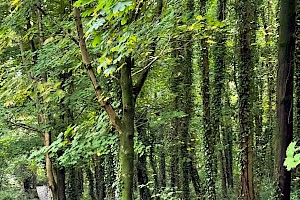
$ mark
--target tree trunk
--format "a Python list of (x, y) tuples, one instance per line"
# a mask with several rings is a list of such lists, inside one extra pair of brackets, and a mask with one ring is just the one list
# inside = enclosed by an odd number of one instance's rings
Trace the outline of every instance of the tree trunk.
[[(216, 141), (216, 135), (212, 134), (211, 121), (210, 89), (209, 72), (209, 60), (207, 39), (200, 39), (201, 52), (200, 63), (200, 69), (202, 69), (202, 85), (203, 107), (203, 113), (204, 135), (204, 139), (205, 157), (206, 157), (205, 161), (206, 181), (207, 181), (206, 186), (206, 196), (208, 199), (215, 200), (216, 198), (216, 191), (215, 186), (217, 170), (216, 169), (215, 147)], [(200, 0), (200, 13), (203, 17), (206, 13), (206, 0)]]
[[(147, 171), (147, 153), (145, 148), (144, 151), (141, 155), (136, 155), (138, 156), (137, 167), (137, 175), (139, 188), (140, 194), (141, 199), (146, 200), (150, 200), (151, 198), (151, 194), (148, 185), (147, 185), (149, 181)], [(146, 146), (150, 145), (146, 138), (147, 136), (147, 121), (146, 116), (147, 112), (143, 111), (140, 115), (139, 113), (138, 121), (136, 121), (136, 125), (138, 134), (138, 138), (141, 143), (145, 146)]]
[(134, 132), (134, 118), (135, 110), (133, 94), (133, 90), (131, 74), (131, 69), (133, 65), (133, 61), (131, 58), (127, 58), (125, 62), (127, 63), (122, 67), (121, 72), (121, 84), (122, 94), (123, 112), (121, 129), (120, 136), (120, 162), (122, 182), (121, 186), (122, 190), (122, 200), (131, 200), (133, 197), (133, 174), (134, 144), (133, 138)]
[(104, 158), (102, 157), (95, 159), (95, 169), (94, 167), (95, 175), (95, 185), (97, 200), (101, 200), (105, 198), (106, 195), (105, 192), (104, 172), (104, 166), (103, 168), (104, 162)]
[(61, 167), (56, 169), (56, 181), (57, 185), (58, 199), (61, 200), (66, 200), (65, 187), (65, 168), (63, 167)]
[(159, 183), (161, 190), (160, 188), (161, 193), (166, 187), (166, 161), (165, 144), (164, 129), (161, 128), (157, 131), (159, 131), (159, 135), (161, 143), (160, 144), (159, 164)]
[[(180, 165), (179, 167), (180, 162), (179, 158), (180, 148), (180, 143), (179, 136), (181, 129), (181, 119), (177, 117), (172, 120), (171, 124), (170, 141), (169, 139), (170, 147), (169, 151), (172, 152), (170, 156), (170, 185), (173, 191), (174, 192), (181, 189), (180, 184)], [(178, 42), (177, 40), (173, 40), (173, 56), (175, 61), (172, 73), (172, 79), (170, 80), (171, 90), (175, 96), (174, 100), (173, 101), (173, 110), (179, 112), (181, 109), (181, 105), (182, 107), (181, 101), (179, 85), (178, 83), (182, 83), (182, 77), (183, 75), (181, 71), (182, 57), (181, 59), (179, 51), (175, 50), (179, 46), (183, 46), (177, 44)]]
[(285, 158), (286, 152), (287, 147), (292, 140), (293, 134), (293, 76), (294, 70), (293, 63), (293, 59), (295, 40), (294, 36), (295, 26), (295, 0), (285, 0), (287, 1), (280, 0), (280, 12), (279, 16), (280, 20), (279, 33), (279, 55), (278, 59), (279, 65), (277, 77), (277, 126), (278, 130), (276, 138), (275, 153), (275, 178), (277, 179), (279, 188), (278, 194), (278, 198), (284, 200), (290, 200), (290, 195), (291, 172), (286, 169), (283, 164)]
[(265, 162), (266, 167), (267, 165), (266, 172), (269, 178), (273, 175), (274, 165), (273, 137), (274, 137), (275, 122), (274, 115), (275, 112), (273, 108), (274, 107), (275, 85), (274, 77), (276, 76), (274, 72), (275, 68), (271, 58), (274, 51), (271, 46), (270, 43), (273, 38), (271, 38), (272, 32), (272, 28), (270, 31), (270, 26), (274, 23), (273, 16), (274, 15), (272, 11), (271, 3), (267, 1), (267, 11), (263, 11), (261, 12), (263, 23), (264, 21), (265, 38), (266, 46), (263, 55), (266, 59), (265, 63), (265, 67), (267, 72), (267, 98), (268, 108), (266, 113), (267, 123), (264, 134), (262, 139), (264, 147), (261, 152), (264, 152)]
[(114, 158), (115, 156), (112, 150), (108, 156), (106, 156), (106, 175), (106, 186), (107, 184), (106, 193), (106, 198), (109, 199), (114, 199), (115, 197), (115, 190), (116, 186), (114, 186), (114, 182), (116, 181), (115, 171), (117, 171), (118, 170), (115, 164), (114, 163)]
[(94, 180), (94, 175), (91, 169), (90, 170), (90, 166), (88, 163), (86, 166), (86, 173), (88, 180), (89, 196), (90, 196), (92, 200), (96, 199), (94, 188), (95, 187)]
[[(47, 151), (45, 156), (46, 166), (46, 173), (48, 181), (48, 185), (51, 191), (52, 196), (53, 200), (59, 200), (58, 198), (58, 194), (56, 182), (55, 183), (53, 168), (51, 160)], [(44, 145), (46, 148), (50, 146), (51, 142), (51, 134), (47, 132), (45, 133), (44, 134)]]
[[(226, 157), (224, 157), (225, 153), (226, 146), (220, 140), (221, 133), (222, 127), (221, 121), (223, 116), (222, 115), (222, 93), (224, 89), (225, 58), (226, 54), (226, 47), (225, 45), (226, 39), (224, 30), (220, 30), (217, 34), (216, 38), (217, 42), (214, 55), (215, 64), (214, 69), (214, 85), (212, 97), (212, 132), (216, 137), (216, 143), (222, 143), (222, 148), (218, 152), (218, 159), (220, 164), (220, 168), (222, 184), (223, 197), (226, 198), (227, 194), (227, 180)], [(219, 11), (218, 16), (218, 20), (221, 22), (226, 19), (226, 0), (220, 0), (218, 7)]]
[[(296, 37), (295, 43), (296, 41), (295, 50), (295, 87), (296, 105), (296, 124), (295, 128), (296, 128), (295, 132), (299, 133), (300, 131), (300, 4), (299, 0), (297, 1), (296, 2), (296, 24), (295, 39)], [(300, 140), (300, 138), (299, 134), (296, 134), (295, 137), (296, 140)]]
[(68, 199), (77, 200), (79, 200), (78, 195), (77, 185), (76, 181), (76, 177), (77, 175), (76, 170), (74, 166), (70, 166), (72, 167), (69, 167), (67, 171), (68, 171)]
[(247, 200), (254, 200), (253, 177), (253, 148), (252, 150), (253, 142), (253, 117), (251, 113), (253, 106), (253, 73), (254, 71), (252, 42), (254, 41), (255, 35), (256, 18), (255, 17), (256, 9), (255, 4), (249, 0), (245, 0), (238, 3), (237, 12), (240, 18), (239, 29), (240, 60), (239, 69), (239, 87), (238, 91), (239, 99), (239, 115), (240, 137), (240, 142), (241, 158), (240, 162), (241, 166), (241, 175), (240, 179), (241, 183), (240, 194), (240, 199)]
[[(191, 167), (190, 167), (193, 163), (193, 155), (194, 151), (191, 147), (191, 137), (189, 131), (189, 126), (193, 108), (192, 97), (192, 79), (193, 81), (192, 73), (193, 65), (192, 67), (193, 49), (193, 40), (192, 33), (188, 32), (184, 35), (183, 52), (183, 61), (182, 65), (183, 65), (181, 70), (183, 75), (183, 90), (181, 96), (182, 111), (187, 115), (181, 118), (181, 132), (180, 137), (181, 147), (180, 151), (181, 157), (181, 178), (182, 188), (183, 192), (182, 199), (186, 200), (190, 200), (190, 190), (189, 186), (191, 179)], [(193, 17), (194, 11), (194, 0), (187, 0), (185, 7), (188, 13), (187, 19), (192, 21)], [(188, 151), (189, 148), (192, 151)]]
[[(224, 151), (225, 161), (225, 165), (226, 179), (227, 183), (226, 184), (227, 188), (233, 189), (233, 159), (232, 154), (233, 142), (232, 131), (233, 133), (232, 127), (232, 123), (231, 118), (232, 114), (229, 96), (227, 92), (225, 95), (225, 109), (227, 112), (226, 111), (224, 115), (225, 117), (223, 124), (222, 138), (222, 143), (225, 148)], [(230, 86), (226, 87), (229, 88), (229, 87)]]
[(133, 60), (130, 58), (126, 58), (125, 63), (121, 70), (121, 79), (120, 81), (122, 93), (122, 97), (123, 113), (121, 121), (120, 121), (111, 105), (110, 104), (103, 95), (103, 91), (99, 84), (90, 62), (90, 58), (86, 46), (80, 14), (80, 12), (78, 8), (74, 6), (75, 22), (79, 40), (79, 44), (83, 61), (88, 75), (93, 85), (96, 96), (100, 104), (106, 112), (110, 120), (116, 129), (119, 133), (120, 145), (120, 158), (121, 176), (121, 180), (122, 200), (131, 200), (133, 197), (133, 167), (134, 151), (133, 147), (134, 143), (133, 139), (134, 131), (134, 106), (133, 88), (131, 74), (131, 69), (133, 65)]

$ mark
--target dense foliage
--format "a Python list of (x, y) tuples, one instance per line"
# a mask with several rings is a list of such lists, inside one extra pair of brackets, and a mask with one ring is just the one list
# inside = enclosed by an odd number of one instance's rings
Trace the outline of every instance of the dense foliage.
[(241, 199), (245, 200), (264, 199), (300, 199), (299, 179), (300, 149), (298, 142), (300, 138), (297, 134), (300, 130), (300, 42), (300, 2), (293, 0), (284, 1), (228, 0), (139, 0), (81, 0), (75, 1), (1, 0), (0, 8), (0, 199), (38, 199), (37, 186), (48, 185), (53, 200), (152, 199)]

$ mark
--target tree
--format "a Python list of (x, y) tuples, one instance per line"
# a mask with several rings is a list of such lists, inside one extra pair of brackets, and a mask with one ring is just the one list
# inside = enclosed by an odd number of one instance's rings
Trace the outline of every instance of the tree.
[(278, 198), (283, 200), (290, 199), (291, 172), (286, 169), (283, 165), (286, 150), (293, 137), (293, 79), (294, 73), (293, 60), (295, 40), (294, 36), (295, 26), (295, 0), (290, 0), (288, 1), (280, 1), (280, 8), (279, 21), (280, 25), (279, 32), (279, 49), (278, 62), (279, 66), (277, 76), (277, 129), (275, 149), (275, 177), (278, 182)]
[(254, 40), (255, 36), (255, 32), (256, 20), (255, 18), (256, 6), (255, 2), (245, 0), (239, 2), (237, 7), (237, 11), (239, 18), (239, 59), (238, 76), (239, 83), (238, 87), (239, 105), (239, 118), (240, 140), (240, 149), (241, 153), (240, 157), (240, 167), (241, 173), (240, 182), (241, 186), (240, 191), (240, 199), (250, 200), (254, 199), (253, 176), (253, 115), (251, 111), (253, 107), (253, 78), (254, 68), (253, 51), (254, 49), (252, 44)]

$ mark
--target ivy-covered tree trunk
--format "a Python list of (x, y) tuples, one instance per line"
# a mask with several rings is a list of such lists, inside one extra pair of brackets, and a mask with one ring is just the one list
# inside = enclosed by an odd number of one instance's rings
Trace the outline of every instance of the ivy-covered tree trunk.
[[(222, 143), (224, 147), (225, 165), (226, 181), (226, 185), (228, 189), (233, 189), (233, 157), (232, 153), (233, 143), (233, 139), (232, 134), (233, 136), (232, 122), (233, 124), (231, 117), (233, 114), (231, 106), (231, 104), (228, 92), (226, 92), (225, 95), (225, 102), (224, 109), (225, 109), (223, 122), (222, 123), (222, 129), (223, 127), (222, 134), (223, 138), (222, 139)], [(227, 88), (229, 88), (228, 84), (227, 83)]]
[(86, 168), (85, 169), (88, 181), (89, 195), (91, 198), (92, 199), (96, 199), (95, 190), (94, 191), (95, 187), (95, 182), (94, 175), (90, 167), (90, 164), (86, 164)]
[(105, 198), (106, 196), (105, 191), (105, 186), (106, 186), (104, 178), (105, 174), (104, 173), (104, 157), (96, 157), (95, 160), (94, 174), (95, 178), (95, 188), (97, 200), (100, 200)]
[(106, 168), (105, 172), (106, 178), (106, 198), (109, 199), (114, 199), (115, 197), (115, 191), (116, 187), (114, 183), (115, 183), (116, 179), (116, 173), (115, 173), (118, 169), (116, 166), (114, 157), (115, 158), (116, 157), (113, 151), (111, 151), (106, 157)]
[[(215, 186), (217, 170), (216, 169), (215, 147), (216, 141), (216, 135), (212, 133), (211, 122), (211, 114), (210, 95), (209, 62), (209, 57), (207, 38), (202, 38), (204, 39), (200, 39), (201, 52), (200, 61), (200, 66), (199, 66), (202, 71), (202, 87), (203, 105), (203, 109), (204, 141), (205, 160), (206, 182), (206, 197), (209, 199), (216, 200), (216, 190)], [(203, 17), (206, 13), (206, 0), (199, 0), (200, 8), (200, 13)]]
[(262, 151), (264, 155), (264, 165), (268, 166), (265, 171), (270, 178), (273, 174), (274, 166), (273, 136), (274, 138), (275, 121), (274, 117), (275, 110), (273, 109), (274, 105), (275, 89), (275, 67), (272, 61), (272, 55), (274, 52), (274, 48), (272, 48), (271, 43), (272, 39), (276, 39), (271, 37), (272, 35), (272, 31), (271, 26), (274, 20), (274, 14), (271, 6), (271, 2), (267, 2), (267, 6), (261, 13), (262, 18), (263, 22), (264, 31), (266, 32), (265, 37), (266, 46), (263, 52), (263, 56), (266, 58), (265, 65), (265, 69), (267, 72), (267, 101), (268, 107), (266, 113), (267, 123), (262, 139), (262, 144), (263, 146)]
[(239, 39), (240, 61), (238, 70), (239, 80), (238, 97), (239, 95), (239, 116), (240, 138), (240, 165), (241, 171), (240, 182), (241, 186), (240, 191), (240, 199), (247, 200), (254, 200), (253, 175), (253, 147), (252, 149), (253, 141), (253, 117), (251, 113), (253, 106), (253, 97), (252, 93), (253, 89), (253, 73), (254, 67), (252, 55), (253, 51), (252, 43), (255, 36), (255, 30), (253, 27), (253, 23), (255, 23), (254, 13), (256, 12), (255, 3), (250, 0), (246, 0), (238, 2), (237, 12), (239, 16)]
[[(150, 191), (148, 187), (148, 182), (149, 182), (147, 170), (147, 153), (145, 148), (142, 153), (137, 155), (138, 156), (137, 163), (137, 176), (139, 188), (140, 196), (141, 199), (149, 200), (151, 199), (151, 195)], [(147, 122), (148, 124), (146, 117), (147, 112), (146, 111), (142, 111), (137, 118), (136, 125), (138, 134), (138, 138), (139, 140), (145, 147), (149, 145), (149, 143), (147, 140)]]
[[(169, 151), (171, 152), (170, 165), (170, 185), (173, 191), (180, 190), (181, 186), (180, 181), (180, 143), (181, 143), (179, 139), (181, 130), (181, 121), (179, 117), (174, 117), (176, 118), (172, 119), (171, 126), (170, 138), (169, 143), (170, 141), (170, 147)], [(182, 45), (178, 45), (178, 41), (177, 40), (173, 40), (174, 44), (173, 47), (174, 49), (172, 53), (173, 53), (173, 57), (175, 61), (173, 68), (172, 74), (172, 78), (170, 81), (171, 86), (171, 90), (175, 96), (173, 101), (173, 105), (174, 111), (180, 112), (182, 104), (181, 103), (179, 84), (183, 82), (182, 79), (183, 74), (180, 72), (181, 68), (181, 67), (178, 63), (182, 64), (183, 63), (179, 51), (175, 50), (177, 46), (181, 46)]]
[[(156, 138), (153, 132), (150, 132), (150, 139), (149, 146), (150, 144), (149, 155), (149, 163), (151, 168), (153, 172), (154, 188), (153, 193), (157, 194), (158, 192), (159, 194), (159, 185), (158, 176), (157, 165), (157, 161), (156, 157), (155, 152), (154, 150), (157, 142)], [(155, 198), (158, 200), (159, 198), (160, 197)]]
[[(223, 115), (222, 110), (223, 106), (222, 101), (222, 95), (224, 88), (225, 66), (226, 50), (225, 41), (226, 43), (225, 31), (221, 29), (217, 34), (216, 37), (217, 42), (214, 54), (215, 65), (214, 68), (213, 92), (212, 97), (212, 133), (216, 135), (216, 140), (222, 144), (222, 147), (218, 152), (218, 159), (220, 163), (220, 171), (222, 179), (222, 183), (223, 197), (226, 198), (227, 194), (227, 179), (228, 179), (226, 171), (227, 171), (226, 158), (226, 152), (228, 144), (228, 140), (223, 140), (223, 144), (220, 140), (222, 127), (222, 123), (221, 123)], [(221, 22), (226, 19), (226, 0), (220, 0), (218, 7), (219, 11), (218, 12), (218, 20)], [(227, 137), (225, 131), (222, 138)]]
[(160, 189), (161, 193), (166, 187), (166, 163), (165, 140), (165, 130), (162, 128), (161, 127), (158, 131), (159, 133), (159, 137), (161, 142), (160, 143), (159, 161), (159, 178), (158, 176)]
[[(181, 157), (181, 179), (183, 194), (182, 199), (190, 200), (190, 191), (189, 184), (191, 180), (191, 167), (193, 164), (193, 156), (190, 154), (194, 153), (191, 147), (191, 136), (189, 132), (189, 126), (193, 108), (192, 97), (192, 71), (193, 67), (192, 63), (193, 53), (193, 40), (192, 33), (186, 32), (183, 39), (184, 43), (183, 44), (183, 59), (183, 65), (181, 70), (183, 75), (182, 83), (183, 85), (183, 93), (181, 96), (182, 110), (186, 115), (185, 117), (181, 118), (182, 122), (181, 121), (182, 130), (180, 136), (180, 142), (182, 143), (180, 151)], [(194, 18), (194, 0), (188, 0), (184, 6), (188, 12), (187, 19), (190, 21)], [(191, 151), (187, 150), (191, 149)]]
[(280, 0), (280, 9), (279, 20), (280, 24), (279, 29), (279, 55), (278, 59), (279, 65), (277, 76), (277, 126), (278, 130), (276, 135), (275, 154), (275, 177), (278, 182), (278, 199), (286, 200), (290, 199), (291, 172), (286, 169), (283, 164), (285, 158), (286, 152), (287, 147), (292, 140), (293, 134), (293, 77), (294, 73), (293, 60), (295, 40), (294, 36), (295, 26), (295, 0)]

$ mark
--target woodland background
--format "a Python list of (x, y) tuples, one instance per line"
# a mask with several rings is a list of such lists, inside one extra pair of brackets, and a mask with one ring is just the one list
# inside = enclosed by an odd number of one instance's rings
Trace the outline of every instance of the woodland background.
[(80, 0), (76, 1), (54, 0), (0, 0), (0, 199), (36, 199), (36, 185), (48, 185), (54, 200), (153, 199), (210, 199), (240, 199), (247, 200), (300, 199), (299, 151), (300, 111), (300, 2), (296, 0), (197, 0), (105, 0)]

